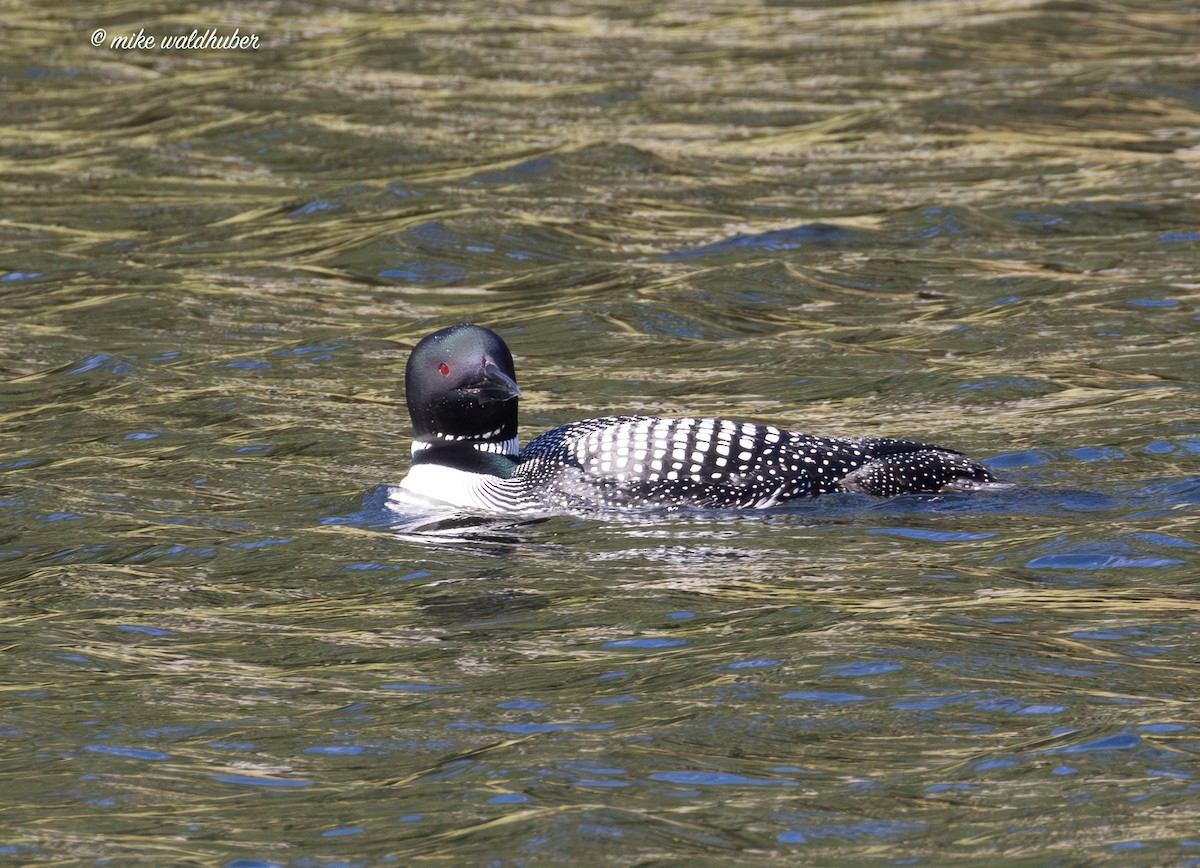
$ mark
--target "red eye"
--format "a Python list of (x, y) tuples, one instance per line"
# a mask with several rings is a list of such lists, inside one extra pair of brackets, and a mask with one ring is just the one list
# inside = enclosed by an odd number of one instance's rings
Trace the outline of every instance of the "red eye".
[(449, 366), (442, 362), (439, 366), (439, 370), (442, 375), (445, 376), (449, 374), (450, 370)]

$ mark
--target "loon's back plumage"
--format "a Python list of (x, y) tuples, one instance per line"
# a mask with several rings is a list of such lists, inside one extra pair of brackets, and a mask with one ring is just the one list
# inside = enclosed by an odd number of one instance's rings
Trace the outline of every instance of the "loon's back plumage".
[[(885, 497), (908, 493), (972, 489), (996, 483), (988, 469), (953, 450), (899, 439), (815, 437), (774, 427), (721, 419), (620, 416), (576, 421), (544, 433), (516, 453), (517, 390), (511, 359), (501, 338), (488, 330), (464, 324), (440, 331), (422, 341), (409, 359), (409, 406), (415, 429), (413, 469), (401, 486), (456, 506), (499, 512), (584, 511), (594, 509), (644, 507), (760, 508), (830, 492), (854, 492)], [(451, 389), (449, 376), (463, 367), (476, 372)], [(479, 401), (481, 425), (470, 432), (471, 400)], [(452, 418), (442, 420), (430, 407), (429, 394)]]

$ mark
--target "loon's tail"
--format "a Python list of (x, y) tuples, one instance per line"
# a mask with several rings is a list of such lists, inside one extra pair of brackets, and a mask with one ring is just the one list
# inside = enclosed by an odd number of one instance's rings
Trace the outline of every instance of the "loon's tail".
[(1010, 483), (999, 482), (984, 466), (955, 452), (934, 447), (922, 446), (912, 451), (886, 451), (845, 476), (840, 482), (841, 490), (881, 497), (890, 497), (912, 493), (934, 493), (960, 491), (994, 490), (1012, 487)]

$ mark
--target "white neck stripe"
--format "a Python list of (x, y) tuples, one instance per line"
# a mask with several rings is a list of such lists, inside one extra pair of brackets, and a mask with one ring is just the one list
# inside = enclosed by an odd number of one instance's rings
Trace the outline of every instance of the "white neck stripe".
[[(440, 440), (468, 445), (479, 451), (507, 455), (517, 455), (520, 450), (519, 438), (515, 437), (502, 441), (486, 441), (470, 439), (463, 437), (448, 436), (438, 435)], [(419, 452), (434, 445), (432, 442), (413, 440), (411, 446), (411, 451), (414, 456)]]

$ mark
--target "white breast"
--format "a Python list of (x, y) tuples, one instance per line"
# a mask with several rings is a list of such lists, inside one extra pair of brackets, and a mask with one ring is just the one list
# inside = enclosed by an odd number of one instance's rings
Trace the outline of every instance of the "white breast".
[(433, 464), (416, 464), (400, 483), (400, 487), (410, 493), (420, 497), (457, 507), (492, 511), (496, 509), (495, 499), (487, 497), (487, 490), (498, 481), (496, 477)]

